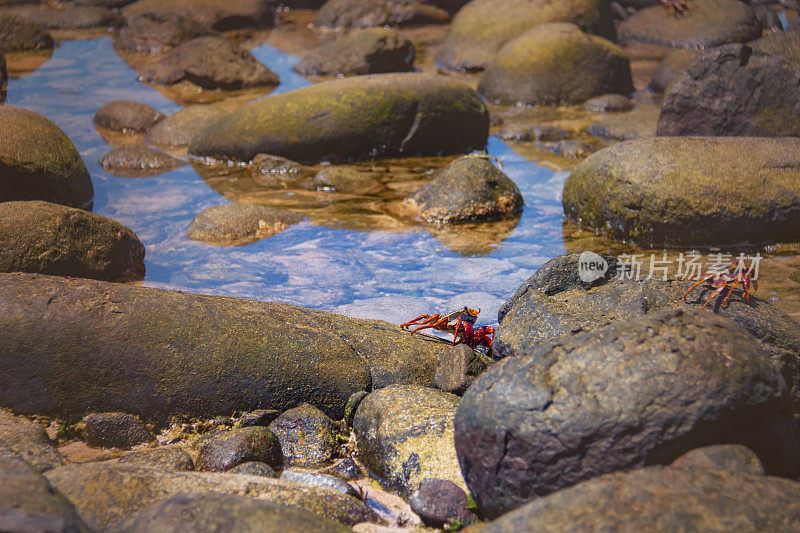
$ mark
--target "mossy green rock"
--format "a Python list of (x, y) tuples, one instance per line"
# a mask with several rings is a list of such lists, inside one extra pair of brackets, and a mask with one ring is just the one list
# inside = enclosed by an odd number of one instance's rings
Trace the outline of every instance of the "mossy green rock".
[(138, 280), (144, 277), (145, 269), (144, 260), (145, 248), (133, 231), (113, 220), (82, 210), (42, 201), (12, 202), (0, 202), (0, 272), (27, 272), (91, 278), (112, 281)]
[(445, 69), (471, 71), (482, 70), (505, 44), (536, 26), (553, 22), (574, 22), (584, 31), (610, 37), (612, 33), (612, 24), (607, 2), (599, 0), (471, 0), (454, 17), (446, 37), (439, 50), (436, 60), (439, 66)]
[(618, 239), (624, 239), (650, 246), (689, 246), (757, 243), (799, 240), (800, 233), (800, 139), (781, 139), (734, 137), (711, 138), (688, 137), (639, 139), (614, 145), (594, 154), (579, 164), (565, 183), (563, 197), (564, 212), (567, 217)]
[(370, 394), (359, 404), (354, 418), (353, 427), (358, 439), (358, 455), (361, 463), (390, 486), (409, 495), (415, 491), (424, 478), (448, 479), (467, 490), (455, 455), (453, 421), (460, 397), (435, 389), (411, 385), (393, 385)]
[(551, 23), (535, 27), (504, 45), (488, 64), (478, 86), (478, 91), (490, 100), (505, 104), (550, 105), (581, 103), (589, 98), (608, 93), (628, 94), (634, 90), (628, 56), (621, 48), (606, 39), (584, 33), (575, 25), (570, 23)]
[(677, 16), (659, 5), (642, 9), (620, 24), (618, 28), (618, 36), (621, 41), (632, 40), (653, 44), (678, 48), (707, 48), (727, 43), (744, 42), (758, 38), (761, 34), (761, 27), (755, 14), (750, 6), (736, 0), (693, 0), (689, 9)]
[(278, 437), (286, 466), (314, 467), (323, 465), (332, 459), (338, 448), (337, 432), (332, 420), (314, 406), (306, 403), (284, 412), (269, 425), (269, 429)]
[(522, 195), (515, 183), (493, 164), (491, 158), (467, 156), (456, 160), (437, 175), (430, 183), (411, 194), (403, 202), (403, 207), (419, 219), (432, 224), (474, 222), (494, 220), (513, 217), (521, 212), (523, 205)]
[(238, 474), (187, 472), (166, 472), (139, 466), (105, 462), (64, 466), (50, 471), (45, 475), (51, 484), (74, 504), (79, 515), (92, 529), (105, 531), (115, 527), (128, 517), (151, 504), (165, 500), (183, 493), (218, 493), (239, 495), (301, 509), (349, 525), (367, 521), (374, 522), (378, 519), (361, 501), (332, 490), (315, 487), (302, 486), (269, 478)]
[(0, 274), (0, 369), (0, 404), (24, 413), (51, 414), (75, 421), (91, 410), (123, 411), (160, 424), (177, 414), (206, 418), (260, 408), (284, 410), (308, 401), (334, 419), (341, 419), (345, 404), (352, 393), (397, 383), (432, 384), (436, 363), (446, 344), (418, 336), (412, 337), (398, 327), (378, 320), (362, 320), (288, 305), (212, 296), (195, 295), (105, 282), (27, 274)]
[(43, 200), (80, 208), (91, 208), (93, 193), (91, 179), (84, 163), (75, 147), (63, 131), (46, 118), (27, 110), (10, 106), (0, 106), (0, 202), (15, 200)]
[(267, 153), (303, 162), (326, 160), (364, 159), (382, 156), (407, 156), (465, 152), (486, 145), (489, 122), (487, 109), (477, 93), (462, 82), (445, 76), (411, 73), (359, 76), (321, 83), (260, 100), (237, 110), (212, 123), (192, 142), (189, 152), (191, 156), (224, 160), (250, 161), (259, 153)]

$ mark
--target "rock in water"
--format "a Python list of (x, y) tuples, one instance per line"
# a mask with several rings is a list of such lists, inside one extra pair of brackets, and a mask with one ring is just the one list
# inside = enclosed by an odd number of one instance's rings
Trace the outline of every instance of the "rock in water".
[(569, 218), (617, 239), (630, 240), (646, 246), (718, 246), (724, 244), (758, 244), (768, 242), (797, 241), (800, 233), (800, 139), (781, 139), (736, 137), (724, 138), (689, 137), (640, 139), (613, 145), (594, 154), (579, 164), (565, 183), (563, 195), (564, 214)]
[(266, 86), (278, 85), (279, 79), (277, 75), (255, 59), (251, 53), (228, 40), (217, 36), (203, 36), (184, 42), (173, 49), (151, 69), (141, 76), (141, 81), (169, 85), (187, 81), (205, 89), (215, 89), (234, 90)]
[(260, 0), (238, 0), (234, 2), (227, 0), (172, 0), (168, 2), (161, 0), (139, 0), (123, 8), (123, 15), (128, 23), (137, 16), (144, 15), (150, 15), (155, 19), (162, 20), (174, 17), (190, 17), (205, 26), (209, 26), (218, 31), (226, 31), (245, 28), (255, 28), (274, 26), (276, 2)]
[(25, 5), (3, 9), (7, 12), (18, 15), (48, 29), (71, 30), (114, 27), (122, 26), (122, 21), (118, 14), (108, 8), (95, 6), (82, 6), (74, 5), (57, 7), (47, 4), (25, 6)]
[(33, 112), (10, 106), (0, 106), (0, 202), (15, 200), (43, 200), (80, 208), (91, 208), (93, 193), (91, 179), (84, 163), (71, 141), (57, 126), (47, 119)]
[(207, 418), (222, 414), (259, 408), (285, 410), (308, 401), (334, 419), (342, 419), (346, 400), (355, 392), (397, 383), (432, 384), (436, 363), (446, 346), (412, 337), (398, 327), (381, 321), (353, 319), (335, 314), (281, 304), (222, 297), (195, 295), (106, 282), (25, 274), (0, 274), (0, 368), (0, 404), (21, 412), (55, 415), (74, 421), (92, 409), (127, 412), (160, 424), (177, 414)]
[(138, 102), (122, 100), (116, 100), (104, 104), (95, 114), (93, 118), (95, 124), (103, 128), (125, 132), (134, 132), (138, 133), (148, 131), (156, 124), (167, 116), (152, 107)]
[(800, 482), (763, 476), (696, 469), (692, 470), (668, 467), (651, 467), (633, 471), (606, 475), (536, 500), (505, 515), (480, 530), (484, 533), (509, 533), (519, 531), (534, 531), (546, 533), (560, 533), (566, 531), (733, 531), (748, 532), (771, 531), (788, 533), (800, 529), (800, 512), (794, 503), (800, 495)]
[(478, 91), (491, 101), (512, 105), (539, 105), (578, 104), (592, 97), (608, 93), (628, 94), (634, 90), (628, 56), (623, 50), (609, 40), (583, 33), (574, 23), (552, 23), (535, 27), (504, 45), (488, 64), (478, 86)]
[(18, 15), (4, 12), (0, 14), (0, 52), (10, 52), (36, 50), (48, 50), (53, 48), (54, 42), (50, 34), (46, 32), (42, 26), (36, 23)]
[(651, 137), (655, 136), (660, 109), (654, 105), (642, 105), (633, 110), (603, 117), (591, 125), (587, 130), (590, 134), (600, 137), (618, 140), (631, 140), (646, 137)]
[(473, 222), (495, 220), (516, 216), (521, 212), (523, 205), (522, 195), (515, 183), (494, 165), (490, 158), (478, 156), (467, 156), (454, 161), (442, 171), (427, 185), (408, 196), (403, 202), (403, 208), (421, 220), (432, 224)]
[(194, 156), (225, 160), (250, 161), (259, 153), (273, 154), (302, 162), (311, 162), (394, 156), (429, 155), (464, 152), (485, 146), (488, 135), (489, 119), (485, 105), (476, 92), (462, 82), (443, 76), (412, 73), (359, 76), (321, 83), (256, 101), (222, 117), (208, 126), (191, 144), (189, 153)]
[(320, 9), (315, 21), (316, 26), (331, 28), (362, 28), (378, 26), (404, 26), (447, 22), (450, 18), (447, 12), (434, 6), (412, 0), (328, 0)]
[(646, 317), (547, 342), (521, 356), (504, 359), (479, 377), (463, 396), (456, 415), (456, 448), (465, 479), (483, 515), (494, 518), (527, 502), (603, 474), (655, 464), (669, 463), (688, 450), (711, 443), (742, 443), (755, 451), (770, 474), (794, 477), (800, 470), (800, 438), (783, 378), (758, 343), (734, 322), (707, 312), (665, 311)]
[(167, 52), (182, 43), (192, 39), (208, 35), (219, 35), (210, 26), (197, 20), (192, 16), (173, 13), (160, 14), (154, 13), (146, 13), (130, 17), (126, 26), (121, 29), (119, 35), (114, 44), (115, 50), (133, 53), (148, 54), (159, 54)]
[(761, 27), (753, 10), (745, 3), (734, 0), (693, 0), (690, 8), (679, 16), (674, 16), (661, 5), (642, 9), (618, 25), (618, 36), (621, 41), (634, 40), (652, 44), (677, 48), (708, 48), (728, 43), (745, 42), (758, 38), (761, 34)]
[(414, 44), (394, 29), (386, 28), (370, 28), (351, 31), (346, 36), (324, 44), (293, 66), (293, 70), (304, 76), (326, 75), (331, 76), (347, 76), (379, 73), (412, 71), (415, 52)]
[(548, 0), (472, 0), (456, 14), (436, 57), (437, 66), (451, 70), (470, 71), (483, 70), (501, 48), (505, 44), (534, 27), (553, 22), (572, 22), (579, 25), (583, 31), (609, 37), (613, 34), (611, 17), (608, 8), (608, 2), (600, 0), (572, 0), (555, 2)]
[(186, 162), (159, 151), (136, 145), (126, 145), (115, 148), (101, 157), (98, 163), (105, 171), (120, 177), (149, 177), (185, 166)]
[(765, 52), (747, 45), (733, 44), (705, 51), (679, 76), (665, 93), (657, 128), (657, 136), (699, 135), (716, 136), (800, 137), (800, 101), (797, 97), (797, 89), (800, 85), (800, 59), (792, 60), (784, 55)]
[(214, 206), (203, 211), (192, 221), (187, 232), (187, 237), (193, 240), (219, 245), (245, 245), (272, 236), (306, 219), (303, 215), (264, 206), (232, 204), (224, 204), (219, 206)]
[(90, 278), (111, 281), (126, 281), (143, 279), (145, 272), (145, 248), (133, 231), (115, 221), (86, 211), (47, 202), (36, 201), (16, 202), (0, 202), (0, 272), (26, 272)]
[(225, 115), (226, 111), (212, 104), (192, 105), (178, 111), (156, 124), (145, 136), (144, 141), (148, 144), (162, 146), (188, 146), (194, 138), (210, 123)]

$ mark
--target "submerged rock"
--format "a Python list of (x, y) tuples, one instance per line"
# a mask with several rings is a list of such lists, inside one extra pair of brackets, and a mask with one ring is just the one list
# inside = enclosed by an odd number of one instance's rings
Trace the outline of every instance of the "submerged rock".
[(548, 532), (605, 530), (656, 531), (773, 531), (790, 532), (800, 527), (800, 511), (793, 503), (800, 495), (800, 483), (789, 480), (731, 472), (665, 467), (652, 467), (602, 476), (536, 500), (499, 518), (481, 530), (486, 533), (504, 533), (525, 530)]
[(269, 428), (254, 426), (219, 432), (203, 442), (199, 449), (196, 464), (196, 470), (222, 472), (249, 461), (258, 461), (263, 462), (274, 468), (280, 468), (284, 462), (281, 453), (281, 445), (277, 437)]
[(121, 457), (118, 462), (124, 464), (131, 464), (145, 466), (161, 470), (174, 471), (194, 471), (194, 463), (190, 455), (183, 449), (176, 447), (159, 447), (152, 449), (132, 452)]
[(410, 336), (395, 325), (375, 320), (363, 320), (282, 304), (174, 292), (114, 283), (26, 274), (0, 274), (0, 329), (3, 333), (4, 350), (0, 351), (0, 404), (24, 413), (46, 414), (76, 421), (89, 410), (124, 411), (160, 425), (176, 414), (208, 418), (216, 415), (259, 408), (285, 410), (308, 401), (334, 419), (341, 419), (346, 401), (354, 392), (384, 387), (392, 383), (432, 383), (435, 366), (444, 347), (440, 343)]
[(745, 42), (758, 38), (761, 34), (761, 27), (756, 16), (750, 6), (737, 0), (693, 0), (691, 7), (679, 16), (675, 16), (662, 6), (655, 6), (642, 9), (621, 23), (618, 28), (618, 36), (621, 41), (632, 40), (658, 45), (679, 48), (707, 48), (728, 43)]
[(53, 48), (54, 42), (50, 34), (46, 32), (43, 26), (16, 14), (4, 12), (0, 14), (0, 52), (11, 52), (37, 50), (48, 50)]
[(218, 35), (216, 31), (212, 29), (210, 25), (200, 22), (192, 16), (175, 13), (168, 13), (162, 14), (150, 12), (130, 17), (127, 22), (126, 26), (122, 28), (114, 44), (115, 50), (143, 54), (159, 54), (167, 52), (182, 43), (200, 37), (210, 35)]
[(539, 105), (578, 104), (589, 98), (611, 92), (627, 94), (633, 91), (633, 86), (628, 55), (612, 42), (597, 36), (583, 33), (574, 23), (551, 23), (535, 27), (505, 44), (488, 63), (478, 86), (478, 91), (491, 101), (512, 105)]
[(136, 533), (144, 531), (155, 533), (171, 533), (177, 531), (235, 531), (239, 532), (250, 531), (279, 531), (287, 533), (345, 533), (352, 530), (341, 524), (305, 510), (284, 506), (277, 502), (268, 502), (233, 494), (201, 493), (188, 493), (179, 495), (152, 504), (140, 510), (120, 524), (115, 530), (120, 533)]
[(452, 444), (453, 434), (453, 419), (459, 400), (457, 396), (434, 389), (410, 385), (393, 385), (371, 393), (358, 405), (353, 424), (358, 440), (359, 459), (366, 467), (390, 486), (407, 494), (413, 493), (424, 478), (448, 479), (465, 488)]
[(190, 17), (205, 25), (210, 26), (217, 31), (226, 31), (244, 28), (257, 28), (274, 26), (276, 2), (266, 2), (262, 0), (238, 0), (234, 2), (227, 0), (172, 0), (168, 2), (161, 0), (139, 0), (123, 8), (124, 17), (129, 24), (136, 16), (149, 15), (158, 20), (169, 19), (174, 16), (181, 17)]
[(179, 168), (184, 166), (186, 162), (159, 151), (136, 145), (126, 145), (115, 148), (101, 157), (98, 163), (105, 171), (120, 177), (148, 177)]
[(164, 119), (166, 115), (151, 107), (138, 102), (123, 100), (116, 100), (105, 104), (96, 112), (93, 118), (94, 123), (103, 128), (125, 132), (134, 132), (138, 133), (148, 131), (160, 121)]
[(468, 71), (483, 70), (504, 45), (534, 27), (553, 22), (571, 22), (579, 25), (581, 30), (605, 36), (612, 36), (612, 23), (607, 2), (599, 0), (573, 0), (569, 2), (554, 2), (547, 0), (472, 0), (455, 15), (436, 57), (437, 65), (446, 69)]
[(358, 76), (321, 83), (256, 101), (224, 116), (210, 125), (192, 142), (189, 152), (192, 156), (226, 160), (250, 161), (259, 153), (273, 154), (301, 162), (332, 161), (354, 158), (423, 155), (464, 152), (485, 145), (488, 135), (488, 112), (481, 98), (464, 83), (445, 76), (408, 73)]
[(0, 202), (0, 272), (27, 272), (91, 278), (112, 281), (125, 281), (142, 279), (145, 273), (144, 257), (145, 248), (133, 231), (113, 220), (82, 210), (42, 201), (14, 202)]
[(346, 76), (379, 73), (412, 71), (415, 52), (413, 43), (395, 30), (387, 28), (370, 28), (352, 31), (343, 37), (324, 44), (293, 66), (293, 70), (304, 76)]
[(632, 240), (647, 246), (691, 246), (796, 241), (800, 236), (800, 139), (732, 138), (650, 138), (616, 144), (594, 154), (579, 164), (565, 183), (563, 197), (564, 213), (570, 218), (618, 239)]
[(380, 175), (376, 173), (363, 172), (348, 167), (332, 166), (328, 166), (323, 168), (315, 175), (312, 183), (315, 188), (322, 190), (329, 190), (346, 193), (368, 195), (375, 195), (386, 190), (386, 186), (380, 179)]
[(91, 179), (84, 163), (75, 147), (63, 131), (46, 118), (27, 110), (10, 106), (0, 106), (0, 202), (15, 200), (42, 200), (80, 208), (91, 208), (93, 192)]
[(713, 49), (701, 54), (672, 85), (665, 95), (658, 121), (657, 134), (661, 136), (675, 136), (686, 135), (783, 137), (800, 136), (800, 101), (797, 97), (797, 88), (800, 84), (800, 61), (783, 56), (760, 51), (748, 45), (733, 44)]
[(449, 224), (467, 222), (495, 220), (515, 216), (521, 212), (523, 205), (522, 195), (515, 183), (492, 163), (491, 158), (467, 156), (457, 159), (442, 171), (428, 184), (410, 195), (403, 201), (404, 207), (418, 218), (432, 224), (444, 223)]
[(279, 440), (284, 460), (287, 466), (301, 466), (310, 467), (322, 465), (330, 461), (336, 452), (338, 447), (337, 432), (332, 420), (314, 406), (306, 403), (295, 408), (285, 411), (269, 425), (270, 430), (276, 435)]
[(306, 219), (303, 215), (264, 206), (233, 204), (225, 204), (209, 208), (197, 215), (190, 225), (187, 234), (190, 239), (217, 245), (244, 245), (273, 236)]
[(39, 473), (60, 466), (65, 461), (49, 438), (42, 423), (19, 416), (15, 416), (11, 411), (0, 408), (0, 455), (4, 458), (11, 455), (16, 456), (23, 460)]
[(666, 311), (545, 342), (529, 351), (499, 362), (479, 377), (462, 398), (455, 420), (455, 442), (462, 471), (483, 515), (494, 518), (532, 500), (606, 473), (671, 462), (689, 449), (712, 443), (743, 443), (757, 453), (769, 474), (793, 477), (800, 471), (800, 438), (784, 380), (760, 345), (734, 321), (705, 312)]
[(315, 20), (316, 26), (332, 28), (362, 28), (378, 26), (399, 26), (416, 25), (447, 22), (450, 18), (448, 13), (434, 6), (412, 0), (328, 0), (320, 9)]
[(124, 520), (150, 505), (186, 493), (215, 493), (239, 495), (292, 508), (300, 508), (320, 516), (349, 525), (377, 520), (376, 516), (359, 500), (328, 489), (303, 486), (263, 477), (236, 474), (189, 472), (164, 472), (150, 468), (114, 463), (90, 463), (81, 465), (71, 465), (55, 469), (47, 473), (46, 477), (55, 488), (70, 499), (81, 516), (93, 530), (109, 530), (118, 526)]
[(214, 36), (203, 36), (182, 43), (172, 50), (152, 68), (141, 76), (141, 81), (169, 85), (187, 81), (205, 89), (217, 89), (232, 90), (277, 85), (279, 80), (277, 75), (255, 59), (253, 55), (225, 38)]
[(569, 136), (569, 132), (561, 128), (547, 125), (532, 125), (524, 123), (522, 124), (511, 124), (505, 127), (497, 134), (502, 140), (516, 142), (548, 142), (563, 139)]

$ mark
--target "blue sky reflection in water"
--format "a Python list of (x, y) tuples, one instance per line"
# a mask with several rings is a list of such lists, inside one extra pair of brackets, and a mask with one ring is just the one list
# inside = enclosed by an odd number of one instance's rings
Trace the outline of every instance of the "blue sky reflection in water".
[[(465, 305), (483, 308), (480, 323), (495, 323), (498, 308), (545, 260), (563, 252), (560, 196), (567, 172), (556, 172), (525, 160), (496, 138), (490, 138), (488, 152), (502, 161), (506, 173), (519, 185), (526, 205), (520, 222), (508, 237), (487, 255), (468, 257), (451, 251), (422, 227), (399, 233), (376, 231), (355, 231), (302, 223), (272, 237), (247, 246), (228, 248), (193, 242), (184, 236), (191, 221), (201, 210), (229, 201), (209, 187), (189, 166), (151, 178), (118, 178), (103, 171), (96, 161), (111, 148), (94, 129), (92, 118), (99, 107), (111, 100), (129, 99), (145, 103), (169, 114), (181, 107), (138, 81), (136, 73), (115, 53), (110, 37), (100, 39), (64, 41), (43, 66), (28, 75), (9, 81), (7, 104), (23, 107), (44, 115), (62, 128), (77, 146), (91, 174), (95, 190), (94, 212), (117, 220), (134, 230), (147, 247), (145, 286), (284, 302), (360, 317), (381, 318), (397, 323), (424, 313), (440, 312)], [(256, 57), (279, 75), (283, 83), (272, 95), (309, 84), (290, 70), (297, 58), (265, 45), (251, 50)]]

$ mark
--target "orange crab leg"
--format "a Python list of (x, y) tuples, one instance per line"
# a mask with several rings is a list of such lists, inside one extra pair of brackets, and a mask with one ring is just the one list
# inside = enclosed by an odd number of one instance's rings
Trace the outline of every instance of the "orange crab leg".
[[(730, 289), (727, 294), (722, 303), (721, 307), (725, 307), (726, 304), (732, 293), (734, 289), (741, 281), (742, 280), (736, 280), (730, 287)], [(749, 300), (749, 295), (748, 297), (748, 302)]]
[(724, 290), (727, 285), (724, 281), (723, 284), (718, 287), (712, 294), (706, 302), (701, 306), (701, 310), (702, 310), (718, 295)]
[(438, 321), (440, 319), (440, 315), (436, 314), (432, 315), (427, 314), (423, 314), (415, 318), (408, 322), (404, 323), (400, 325), (401, 329), (405, 329), (408, 330), (411, 325), (425, 324)]
[(693, 289), (705, 282), (709, 281), (713, 279), (713, 275), (710, 275), (703, 278), (698, 281), (684, 293), (683, 298), (684, 301), (688, 301), (686, 299)]

